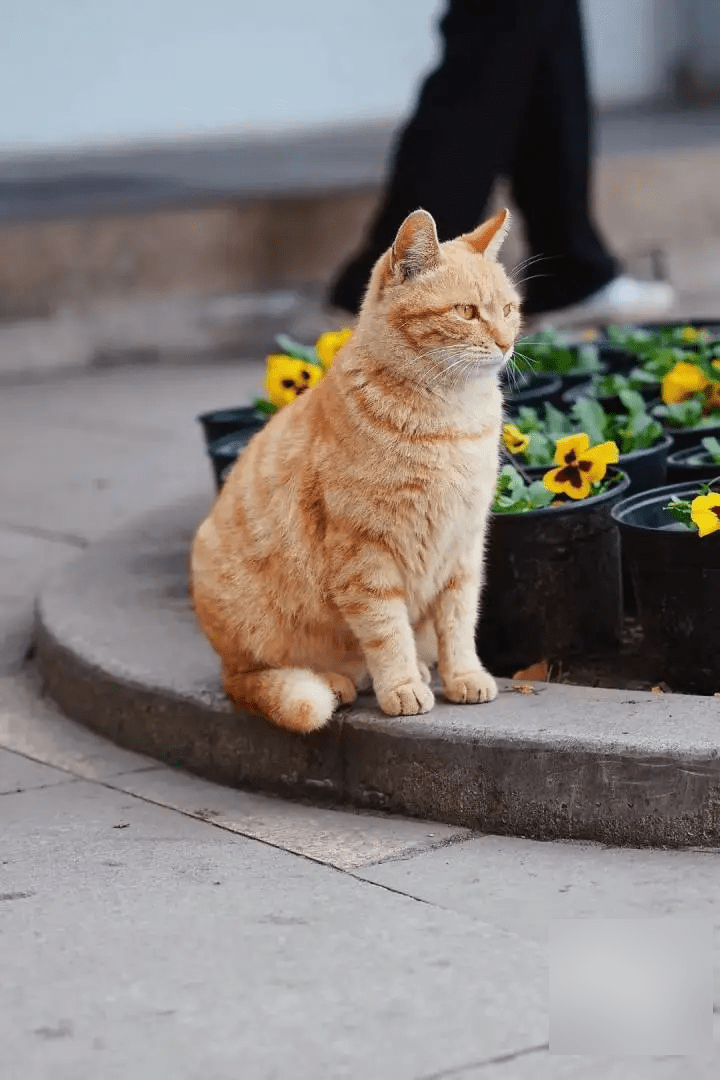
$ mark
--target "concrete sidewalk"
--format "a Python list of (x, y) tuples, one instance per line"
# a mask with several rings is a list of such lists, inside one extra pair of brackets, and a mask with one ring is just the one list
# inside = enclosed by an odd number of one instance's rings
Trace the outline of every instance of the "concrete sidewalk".
[[(129, 368), (2, 389), (0, 408), (0, 1073), (4, 1080), (147, 1080), (159, 1076), (182, 1080), (304, 1080), (308, 1078), (558, 1080), (712, 1080), (718, 1066), (698, 1056), (621, 1059), (552, 1056), (548, 1051), (548, 925), (550, 918), (699, 918), (719, 924), (720, 857), (716, 851), (644, 851), (483, 836), (434, 824), (317, 809), (218, 787), (113, 746), (61, 716), (43, 697), (27, 664), (33, 598), (47, 572), (131, 517), (193, 491), (213, 495), (195, 414), (203, 409), (247, 401), (261, 384), (262, 366), (250, 363), (164, 370)], [(720, 955), (715, 947), (715, 1036), (720, 1039)]]

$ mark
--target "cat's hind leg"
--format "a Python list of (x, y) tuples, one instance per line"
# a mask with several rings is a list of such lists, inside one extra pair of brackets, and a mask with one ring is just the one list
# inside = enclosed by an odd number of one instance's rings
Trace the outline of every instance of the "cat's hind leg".
[(264, 716), (278, 726), (298, 733), (307, 733), (326, 726), (338, 704), (347, 704), (356, 698), (356, 687), (348, 677), (334, 673), (318, 674), (307, 669), (293, 668), (266, 669), (252, 672), (233, 672), (225, 668), (223, 672), (223, 682), (226, 692), (238, 709), (245, 709)]

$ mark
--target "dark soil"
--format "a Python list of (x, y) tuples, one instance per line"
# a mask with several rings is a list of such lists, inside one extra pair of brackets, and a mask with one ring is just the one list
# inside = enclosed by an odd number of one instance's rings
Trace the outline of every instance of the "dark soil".
[(615, 650), (557, 661), (550, 660), (550, 682), (620, 689), (672, 692), (672, 688), (663, 682), (661, 671), (655, 669), (642, 654), (642, 631), (636, 619), (630, 616), (625, 616), (620, 646)]

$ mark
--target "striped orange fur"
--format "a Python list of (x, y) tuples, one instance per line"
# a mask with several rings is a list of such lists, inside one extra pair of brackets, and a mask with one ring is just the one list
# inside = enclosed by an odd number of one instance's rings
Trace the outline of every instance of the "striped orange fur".
[(432, 216), (419, 209), (404, 221), (393, 245), (374, 268), (354, 333), (322, 381), (274, 416), (241, 454), (207, 519), (200, 526), (192, 548), (192, 594), (198, 621), (221, 660), (226, 691), (239, 708), (255, 712), (288, 729), (304, 733), (325, 726), (337, 704), (350, 702), (369, 676), (382, 711), (390, 715), (424, 713), (434, 705), (427, 666), (437, 661), (446, 697), (455, 702), (491, 700), (497, 693), (494, 680), (475, 655), (474, 632), (481, 584), (485, 528), (497, 476), (502, 404), (497, 376), (510, 354), (520, 328), (519, 297), (496, 257), (510, 219), (505, 209), (467, 235), (439, 245)]

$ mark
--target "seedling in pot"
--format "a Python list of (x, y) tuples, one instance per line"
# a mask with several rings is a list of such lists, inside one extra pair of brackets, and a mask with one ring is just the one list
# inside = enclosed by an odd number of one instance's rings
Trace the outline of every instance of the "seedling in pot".
[(561, 375), (574, 374), (592, 374), (604, 370), (604, 366), (599, 360), (596, 346), (591, 343), (570, 347), (563, 343), (556, 331), (546, 329), (538, 332), (534, 339), (520, 339), (515, 348), (518, 369), (523, 362), (536, 373), (544, 372)]
[(720, 530), (720, 493), (712, 490), (711, 484), (704, 484), (701, 488), (700, 494), (691, 500), (683, 500), (674, 495), (664, 509), (675, 519), (689, 529), (697, 531), (700, 538)]

